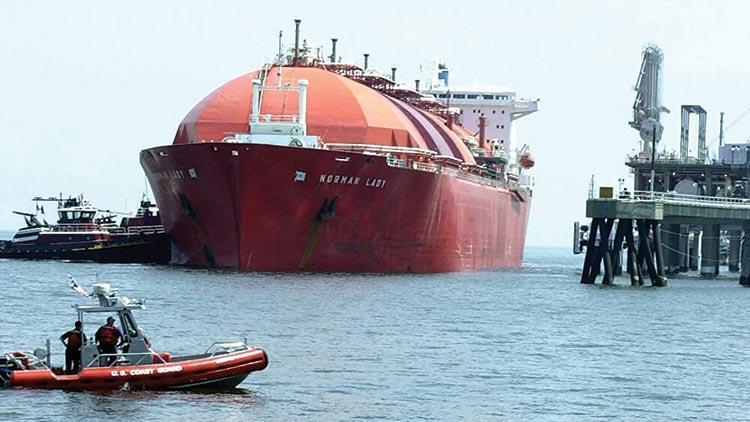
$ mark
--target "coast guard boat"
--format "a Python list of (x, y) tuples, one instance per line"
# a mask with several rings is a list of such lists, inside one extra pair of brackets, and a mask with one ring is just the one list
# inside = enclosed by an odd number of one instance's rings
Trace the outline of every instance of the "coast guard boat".
[(94, 284), (92, 294), (87, 293), (73, 280), (70, 286), (79, 293), (99, 301), (98, 305), (76, 305), (77, 316), (85, 331), (88, 321), (102, 321), (104, 315), (113, 315), (120, 325), (124, 338), (124, 345), (121, 352), (110, 354), (100, 353), (91, 334), (81, 347), (81, 369), (77, 374), (63, 375), (63, 368), (52, 366), (49, 339), (45, 347), (31, 352), (11, 352), (0, 358), (0, 386), (45, 389), (83, 390), (147, 389), (153, 390), (176, 389), (216, 389), (237, 387), (251, 372), (264, 370), (268, 363), (267, 354), (259, 348), (250, 347), (243, 341), (214, 343), (202, 353), (192, 355), (172, 356), (165, 352), (155, 352), (146, 336), (136, 322), (132, 310), (144, 309), (144, 300), (135, 300), (115, 294), (117, 290), (104, 283)]

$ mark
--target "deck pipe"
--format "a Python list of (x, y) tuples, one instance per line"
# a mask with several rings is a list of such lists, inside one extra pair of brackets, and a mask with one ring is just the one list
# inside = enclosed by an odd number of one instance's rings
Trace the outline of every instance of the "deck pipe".
[(295, 67), (298, 63), (299, 55), (299, 45), (300, 25), (301, 21), (300, 19), (296, 19), (294, 20), (295, 24), (295, 40), (294, 55), (293, 64)]
[(299, 92), (298, 120), (300, 125), (302, 125), (303, 131), (302, 136), (306, 135), (306, 118), (307, 100), (307, 96), (308, 80), (302, 79), (298, 80)]
[(366, 71), (368, 69), (368, 65), (369, 53), (365, 53), (363, 54), (364, 58), (364, 66), (363, 70)]
[(254, 123), (258, 122), (259, 117), (261, 83), (260, 79), (252, 79), (252, 102), (251, 117), (250, 122)]
[(337, 61), (337, 52), (336, 47), (338, 39), (336, 38), (331, 38), (332, 44), (332, 53), (330, 57), (330, 62), (332, 63), (336, 63)]
[(392, 67), (391, 70), (391, 81), (395, 83), (396, 81), (396, 72), (397, 68), (396, 67)]

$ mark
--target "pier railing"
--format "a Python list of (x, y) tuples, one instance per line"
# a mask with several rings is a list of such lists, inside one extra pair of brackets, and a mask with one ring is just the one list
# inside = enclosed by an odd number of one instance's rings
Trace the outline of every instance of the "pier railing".
[(694, 205), (698, 206), (703, 205), (715, 207), (745, 207), (750, 208), (750, 199), (744, 198), (733, 198), (680, 194), (673, 192), (635, 191), (631, 192), (621, 192), (617, 199), (621, 200), (642, 201), (657, 201), (670, 204), (689, 205)]

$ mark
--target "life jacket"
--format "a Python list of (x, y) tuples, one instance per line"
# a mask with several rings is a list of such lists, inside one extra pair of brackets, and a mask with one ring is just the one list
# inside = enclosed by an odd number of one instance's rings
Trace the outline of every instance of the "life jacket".
[(69, 332), (68, 341), (68, 348), (76, 348), (76, 349), (80, 347), (82, 343), (82, 336), (80, 331), (76, 330), (72, 330)]
[(103, 325), (97, 332), (97, 338), (100, 344), (105, 345), (116, 345), (118, 339), (120, 335), (118, 329), (113, 326)]

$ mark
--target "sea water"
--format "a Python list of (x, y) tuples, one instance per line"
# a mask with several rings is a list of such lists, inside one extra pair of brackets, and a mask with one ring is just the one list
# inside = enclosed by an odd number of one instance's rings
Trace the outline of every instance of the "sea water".
[[(252, 374), (235, 390), (219, 393), (116, 391), (103, 393), (18, 390), (0, 390), (0, 420), (80, 419), (174, 420), (178, 419), (261, 420), (577, 420), (600, 419), (633, 420), (738, 420), (750, 418), (750, 289), (740, 287), (734, 273), (711, 281), (689, 276), (670, 280), (667, 288), (630, 287), (627, 278), (618, 278), (619, 286), (580, 285), (582, 258), (565, 249), (527, 248), (523, 269), (429, 275), (263, 274), (153, 266), (14, 260), (0, 260), (0, 286), (4, 305), (0, 320), (0, 352), (32, 350), (51, 337), (55, 363), (61, 366), (63, 347), (57, 338), (72, 326), (76, 317), (72, 305), (86, 300), (68, 288), (69, 273), (88, 289), (97, 278), (121, 289), (121, 295), (146, 299), (146, 309), (136, 315), (157, 350), (177, 354), (200, 352), (216, 340), (243, 339), (268, 351), (269, 367)], [(90, 321), (84, 330), (90, 336), (103, 321)]]

